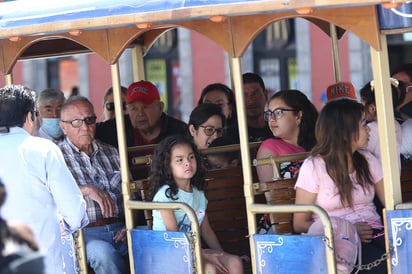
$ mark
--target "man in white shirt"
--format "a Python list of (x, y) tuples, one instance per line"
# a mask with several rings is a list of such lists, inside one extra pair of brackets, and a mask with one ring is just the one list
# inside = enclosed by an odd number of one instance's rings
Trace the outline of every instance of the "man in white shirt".
[(34, 136), (36, 128), (35, 93), (31, 90), (22, 86), (11, 85), (0, 89), (0, 174), (8, 193), (8, 197), (0, 212), (3, 219), (14, 220), (27, 224), (33, 231), (41, 250), (45, 255), (46, 273), (63, 273), (59, 220), (58, 212), (62, 216), (64, 229), (68, 234), (88, 224), (85, 203), (81, 193), (65, 163), (61, 152), (57, 146), (48, 140)]

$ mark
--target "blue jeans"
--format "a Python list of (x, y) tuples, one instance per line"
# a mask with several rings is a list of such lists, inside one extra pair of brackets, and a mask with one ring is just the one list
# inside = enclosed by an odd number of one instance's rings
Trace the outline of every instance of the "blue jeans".
[(129, 272), (123, 257), (128, 253), (127, 245), (122, 242), (114, 242), (113, 238), (118, 230), (124, 228), (124, 223), (115, 223), (115, 224), (86, 228), (84, 230), (84, 234), (86, 245), (86, 250), (87, 262), (96, 274), (121, 274)]

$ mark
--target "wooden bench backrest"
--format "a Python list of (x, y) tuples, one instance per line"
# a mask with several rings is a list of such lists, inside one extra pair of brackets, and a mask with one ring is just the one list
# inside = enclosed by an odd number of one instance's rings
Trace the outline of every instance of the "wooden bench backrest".
[(133, 156), (129, 155), (129, 170), (134, 180), (145, 179), (147, 179), (149, 176), (151, 164), (151, 156)]
[(402, 199), (403, 203), (412, 201), (412, 161), (403, 161), (401, 165), (401, 175), (400, 179), (401, 183)]
[[(265, 165), (269, 164), (273, 166), (275, 180), (267, 182), (254, 184), (258, 192), (263, 192), (265, 196), (267, 204), (274, 205), (280, 205), (295, 204), (295, 199), (296, 193), (294, 188), (297, 178), (280, 178), (280, 164), (286, 162), (293, 162), (303, 160), (309, 155), (306, 153), (300, 153), (300, 154), (280, 156), (278, 157), (271, 157), (263, 159), (254, 160), (254, 165)], [(277, 234), (293, 234), (293, 213), (270, 213), (270, 224), (273, 230)]]
[[(149, 176), (151, 159), (152, 157), (153, 151), (157, 145), (146, 145), (148, 146), (133, 147), (129, 147), (128, 150), (129, 170), (134, 180), (147, 178)], [(218, 151), (232, 151), (237, 150), (238, 152), (240, 148), (238, 144), (216, 147), (203, 150), (200, 151), (202, 155), (212, 154)], [(256, 142), (254, 143), (250, 143), (250, 154), (252, 159), (254, 158), (257, 152), (260, 142)]]
[[(129, 188), (131, 193), (135, 193), (136, 197), (135, 200), (144, 201), (148, 201), (149, 189), (149, 184), (147, 179), (141, 179), (139, 180), (135, 180), (131, 182)], [(135, 212), (134, 216), (135, 220), (134, 223), (137, 225), (142, 225), (146, 224), (148, 228), (148, 229), (152, 229), (153, 223), (152, 211), (150, 210), (144, 210), (143, 213), (145, 214), (141, 214), (141, 211), (133, 211)], [(140, 219), (144, 218), (144, 221)]]
[[(289, 179), (281, 179), (273, 181), (262, 183), (259, 184), (259, 191), (263, 192), (266, 199), (267, 204), (274, 205), (291, 204), (295, 204), (295, 191), (294, 186), (296, 182), (296, 178)], [(269, 215), (270, 217), (270, 223), (273, 230), (277, 234), (289, 234), (293, 233), (293, 213), (273, 213)]]
[(215, 170), (209, 171), (207, 175), (208, 185), (206, 195), (208, 202), (207, 213), (211, 226), (215, 232), (224, 250), (230, 253), (240, 255), (244, 255), (249, 253), (249, 241), (247, 237), (248, 231), (246, 209), (243, 186), (243, 176), (241, 167), (221, 170)]

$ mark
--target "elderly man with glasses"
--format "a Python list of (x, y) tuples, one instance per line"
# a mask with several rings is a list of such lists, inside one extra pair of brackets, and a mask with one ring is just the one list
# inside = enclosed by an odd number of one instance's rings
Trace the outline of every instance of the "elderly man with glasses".
[(96, 127), (96, 117), (93, 106), (87, 98), (79, 96), (69, 98), (62, 107), (60, 124), (66, 138), (59, 145), (63, 153), (65, 160), (77, 183), (87, 203), (87, 212), (90, 223), (84, 230), (86, 249), (87, 261), (96, 274), (105, 273), (127, 273), (125, 261), (123, 257), (127, 255), (126, 234), (124, 227), (124, 212), (121, 188), (120, 165), (118, 152), (113, 146), (106, 144), (94, 138)]

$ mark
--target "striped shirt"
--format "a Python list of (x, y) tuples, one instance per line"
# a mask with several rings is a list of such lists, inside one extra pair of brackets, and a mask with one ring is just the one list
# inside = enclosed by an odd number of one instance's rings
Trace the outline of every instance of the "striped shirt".
[[(85, 153), (86, 152), (80, 151), (66, 136), (64, 140), (58, 144), (62, 152), (67, 165), (76, 181), (79, 186), (86, 185), (92, 185), (107, 192), (114, 202), (114, 208), (113, 217), (123, 218), (124, 214), (122, 193), (121, 188), (120, 163), (118, 152), (115, 147), (104, 143), (98, 140), (94, 140), (92, 144), (93, 148), (93, 152), (90, 156)], [(89, 197), (84, 196), (87, 206), (87, 214), (91, 223), (104, 219), (99, 205)]]

